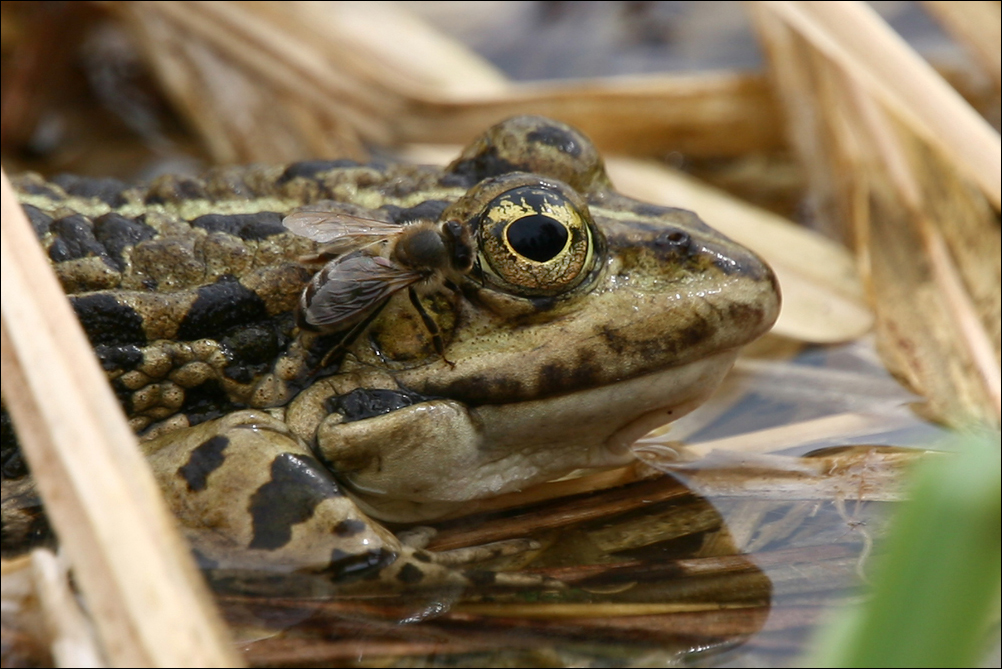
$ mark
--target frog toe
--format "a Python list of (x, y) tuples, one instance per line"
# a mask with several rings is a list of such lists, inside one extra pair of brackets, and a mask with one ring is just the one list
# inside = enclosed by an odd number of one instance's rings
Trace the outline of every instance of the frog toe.
[(505, 572), (486, 570), (471, 570), (462, 571), (463, 577), (473, 586), (484, 588), (490, 587), (518, 589), (528, 588), (535, 589), (560, 590), (568, 587), (563, 582), (544, 575), (520, 572)]
[[(449, 557), (440, 560), (442, 555), (447, 555), (453, 551), (438, 554), (428, 551), (404, 547), (394, 562), (380, 571), (378, 583), (369, 585), (396, 590), (426, 590), (446, 587), (477, 588), (534, 588), (557, 589), (565, 587), (563, 583), (549, 577), (529, 573), (496, 571), (485, 569), (457, 569)], [(486, 551), (478, 555), (483, 559), (488, 559)], [(514, 542), (496, 542), (501, 545)], [(369, 580), (375, 580), (374, 574)]]
[(538, 541), (522, 538), (499, 541), (481, 545), (466, 547), (431, 553), (436, 564), (455, 566), (487, 561), (502, 557), (507, 557), (539, 549), (541, 545)]
[(416, 526), (395, 533), (397, 538), (403, 545), (418, 549), (426, 548), (431, 540), (438, 533), (435, 528), (428, 526)]

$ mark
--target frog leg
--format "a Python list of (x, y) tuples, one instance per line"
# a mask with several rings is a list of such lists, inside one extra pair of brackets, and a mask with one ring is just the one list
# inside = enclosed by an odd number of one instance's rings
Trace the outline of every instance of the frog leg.
[(241, 411), (145, 442), (143, 447), (168, 502), (200, 557), (210, 566), (231, 569), (246, 569), (327, 571), (340, 578), (388, 566), (402, 550), (393, 534), (368, 520), (343, 493), (338, 484), (307, 447), (284, 424), (261, 411)]
[[(340, 585), (363, 581), (382, 588), (405, 589), (449, 584), (462, 585), (486, 582), (482, 573), (454, 569), (450, 560), (441, 561), (434, 553), (402, 544), (390, 531), (369, 520), (343, 491), (331, 474), (285, 424), (265, 413), (248, 409), (143, 443), (158, 482), (201, 563), (208, 568), (268, 572), (303, 572), (326, 575)], [(491, 578), (500, 585), (540, 584), (540, 578)]]
[(330, 413), (319, 424), (315, 432), (316, 454), (348, 487), (350, 493), (368, 515), (396, 522), (418, 522), (442, 516), (472, 499), (490, 496), (465, 484), (491, 468), (483, 459), (491, 457), (484, 447), (479, 423), (462, 403), (445, 399), (428, 399), (409, 391), (360, 388), (345, 394), (331, 397), (324, 403)]

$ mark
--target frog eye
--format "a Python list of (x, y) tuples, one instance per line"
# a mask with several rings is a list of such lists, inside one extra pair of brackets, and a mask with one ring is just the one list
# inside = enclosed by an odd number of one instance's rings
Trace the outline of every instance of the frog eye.
[(587, 274), (593, 263), (593, 235), (587, 212), (573, 203), (560, 191), (532, 186), (522, 186), (502, 193), (489, 203), (479, 218), (481, 267), (487, 279), (502, 288), (523, 295), (555, 295), (576, 286)]

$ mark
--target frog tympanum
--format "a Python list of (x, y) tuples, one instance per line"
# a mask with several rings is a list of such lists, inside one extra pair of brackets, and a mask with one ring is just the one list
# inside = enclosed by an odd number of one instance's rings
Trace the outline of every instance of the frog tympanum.
[[(708, 227), (693, 212), (641, 203), (614, 191), (595, 147), (578, 131), (547, 118), (513, 117), (487, 131), (445, 169), (397, 164), (310, 161), (283, 167), (219, 168), (199, 179), (166, 175), (145, 186), (65, 176), (50, 183), (31, 173), (13, 181), (25, 208), (140, 440), (165, 495), (204, 565), (301, 570), (345, 580), (363, 576), (404, 587), (465, 577), (438, 554), (405, 543), (373, 519), (411, 524), (434, 519), (474, 500), (514, 491), (582, 469), (622, 465), (632, 459), (629, 443), (651, 428), (678, 418), (708, 398), (742, 347), (765, 332), (776, 318), (780, 299), (774, 275), (758, 257)], [(20, 474), (17, 453), (7, 448), (4, 465), (7, 480)]]

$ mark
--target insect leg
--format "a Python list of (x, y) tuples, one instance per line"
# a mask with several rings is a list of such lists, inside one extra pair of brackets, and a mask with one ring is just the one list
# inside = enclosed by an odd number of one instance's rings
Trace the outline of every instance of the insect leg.
[(431, 335), (433, 345), (436, 351), (449, 366), (454, 368), (456, 364), (446, 358), (444, 350), (444, 344), (439, 327), (427, 312), (421, 303), (412, 285), (408, 290), (410, 301), (419, 314), (425, 326)]
[(381, 312), (386, 304), (386, 300), (361, 321), (350, 328), (340, 340), (337, 344), (332, 347), (324, 356), (320, 364), (321, 368), (325, 367), (339, 354), (344, 352), (371, 323)]

